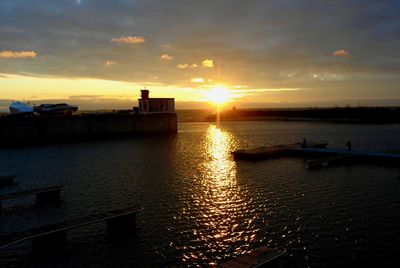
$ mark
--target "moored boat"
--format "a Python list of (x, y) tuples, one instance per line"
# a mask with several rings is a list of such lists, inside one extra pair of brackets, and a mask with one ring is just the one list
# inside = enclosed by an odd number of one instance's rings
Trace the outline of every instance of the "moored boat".
[(10, 104), (9, 109), (11, 114), (32, 114), (34, 110), (32, 107), (25, 103), (19, 101), (15, 101)]
[(73, 106), (65, 103), (59, 103), (57, 104), (42, 104), (34, 108), (34, 111), (40, 115), (57, 116), (72, 115), (72, 113), (77, 111), (78, 107), (77, 106)]

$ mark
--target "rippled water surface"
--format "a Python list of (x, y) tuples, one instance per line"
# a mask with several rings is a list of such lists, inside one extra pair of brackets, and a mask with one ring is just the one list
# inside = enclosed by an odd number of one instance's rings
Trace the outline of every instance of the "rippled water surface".
[(328, 141), (330, 147), (343, 148), (346, 141), (352, 140), (353, 148), (387, 151), (400, 150), (400, 125), (363, 125), (293, 122), (227, 122), (218, 127), (208, 123), (179, 123), (179, 134), (168, 137), (141, 137), (119, 140), (0, 150), (0, 169), (18, 171), (17, 186), (0, 188), (1, 194), (19, 189), (42, 187), (61, 184), (67, 187), (62, 193), (63, 202), (60, 207), (34, 208), (30, 199), (3, 202), (4, 211), (0, 217), (0, 230), (2, 235), (22, 231), (62, 220), (132, 205), (142, 206), (143, 210), (138, 214), (137, 233), (117, 241), (108, 240), (105, 225), (98, 224), (73, 230), (69, 233), (67, 250), (48, 256), (37, 256), (32, 253), (29, 241), (0, 252), (0, 266), (67, 267), (163, 267), (215, 265), (262, 245), (286, 247), (289, 253), (280, 262), (281, 267), (334, 267), (348, 265), (381, 266), (394, 267), (400, 265), (400, 190), (399, 167), (368, 164), (338, 166), (317, 170), (307, 170), (303, 159), (285, 158), (256, 162), (234, 161), (230, 152), (236, 149), (299, 142), (305, 137), (310, 141)]

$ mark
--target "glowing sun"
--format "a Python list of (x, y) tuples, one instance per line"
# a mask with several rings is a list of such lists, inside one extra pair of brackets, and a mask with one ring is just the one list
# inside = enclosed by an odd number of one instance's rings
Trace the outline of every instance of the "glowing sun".
[(207, 94), (208, 100), (212, 102), (217, 104), (221, 104), (227, 102), (230, 98), (231, 96), (229, 91), (226, 87), (222, 86), (215, 86), (217, 87), (213, 87)]

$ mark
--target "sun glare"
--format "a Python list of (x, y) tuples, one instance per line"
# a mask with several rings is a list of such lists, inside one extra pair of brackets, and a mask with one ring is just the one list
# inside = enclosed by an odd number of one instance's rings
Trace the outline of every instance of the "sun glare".
[(208, 100), (212, 102), (217, 104), (221, 104), (226, 102), (229, 101), (230, 97), (231, 97), (230, 94), (229, 90), (225, 87), (223, 86), (215, 86), (217, 87), (213, 87), (208, 93)]

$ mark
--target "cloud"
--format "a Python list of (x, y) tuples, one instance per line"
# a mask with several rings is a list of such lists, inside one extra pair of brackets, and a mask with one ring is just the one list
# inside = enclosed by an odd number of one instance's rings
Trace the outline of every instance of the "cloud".
[(202, 66), (207, 68), (211, 68), (214, 67), (213, 60), (209, 59), (206, 59), (202, 61)]
[(37, 55), (37, 53), (33, 51), (10, 51), (6, 50), (0, 52), (0, 58), (35, 58)]
[(129, 36), (125, 37), (115, 38), (111, 39), (111, 42), (122, 43), (137, 44), (142, 43), (146, 41), (144, 37), (140, 36)]
[(191, 78), (190, 81), (194, 83), (203, 83), (205, 81), (204, 78), (200, 77), (195, 77), (197, 78)]
[(105, 62), (105, 67), (109, 67), (116, 64), (115, 63), (114, 61), (109, 61), (109, 60)]
[(184, 64), (179, 64), (178, 63), (177, 68), (181, 69), (192, 68), (197, 68), (198, 66), (198, 65), (194, 63), (192, 64), (182, 63)]
[(185, 69), (189, 67), (189, 65), (185, 63), (186, 64), (179, 64), (178, 63), (177, 68), (181, 69)]
[(346, 57), (350, 55), (349, 52), (343, 49), (335, 51), (334, 51), (332, 55), (338, 57)]
[(167, 54), (164, 54), (160, 56), (160, 59), (163, 61), (171, 61), (175, 58), (174, 57)]

